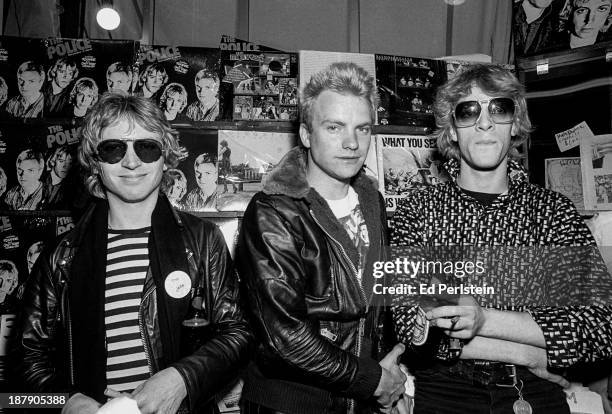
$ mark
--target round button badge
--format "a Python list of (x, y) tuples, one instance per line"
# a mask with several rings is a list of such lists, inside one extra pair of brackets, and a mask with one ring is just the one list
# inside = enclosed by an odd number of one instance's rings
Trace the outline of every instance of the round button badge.
[(173, 298), (178, 299), (182, 298), (188, 295), (191, 290), (191, 280), (187, 273), (183, 271), (172, 271), (165, 279), (164, 286), (167, 294)]

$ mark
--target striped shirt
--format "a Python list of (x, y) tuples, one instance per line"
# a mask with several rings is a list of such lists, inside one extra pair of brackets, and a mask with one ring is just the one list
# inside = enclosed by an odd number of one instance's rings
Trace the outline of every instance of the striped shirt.
[(144, 283), (149, 265), (148, 242), (150, 227), (140, 229), (128, 230), (109, 230), (108, 234), (105, 291), (105, 321), (107, 348), (106, 372), (107, 386), (117, 391), (126, 392), (131, 392), (151, 375), (139, 326), (138, 314), (143, 292)]

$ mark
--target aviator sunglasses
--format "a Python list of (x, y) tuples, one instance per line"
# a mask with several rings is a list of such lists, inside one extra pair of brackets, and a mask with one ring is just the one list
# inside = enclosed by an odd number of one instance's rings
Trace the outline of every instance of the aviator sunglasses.
[(515, 107), (515, 103), (511, 98), (503, 97), (480, 101), (466, 101), (458, 103), (453, 114), (456, 128), (461, 128), (474, 126), (479, 120), (482, 112), (482, 104), (488, 103), (488, 110), (490, 118), (495, 124), (509, 124), (514, 121)]
[(151, 163), (156, 161), (162, 156), (162, 149), (161, 144), (159, 141), (152, 139), (140, 139), (130, 140), (108, 139), (110, 140), (101, 141), (97, 147), (97, 155), (101, 161), (111, 164), (117, 163), (123, 159), (127, 151), (128, 146), (127, 142), (133, 142), (134, 151), (140, 160), (145, 163)]

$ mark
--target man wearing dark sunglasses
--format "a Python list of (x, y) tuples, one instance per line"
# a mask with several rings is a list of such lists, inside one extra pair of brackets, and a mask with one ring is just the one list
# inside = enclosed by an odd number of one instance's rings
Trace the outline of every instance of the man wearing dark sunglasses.
[[(239, 299), (237, 279), (229, 253), (219, 229), (211, 223), (174, 210), (161, 191), (172, 184), (166, 172), (178, 164), (180, 153), (176, 135), (155, 103), (144, 97), (131, 97), (124, 94), (105, 94), (85, 118), (79, 156), (86, 178), (86, 184), (95, 201), (72, 231), (51, 251), (40, 256), (25, 289), (22, 339), (24, 380), (34, 391), (70, 392), (70, 397), (62, 413), (94, 413), (103, 403), (137, 405), (141, 413), (212, 413), (217, 412), (213, 396), (234, 378), (247, 355), (251, 334), (243, 317)], [(182, 326), (196, 311), (203, 315), (202, 332), (187, 332)]]
[[(450, 252), (463, 260), (484, 260), (483, 273), (447, 274), (444, 282), (461, 288), (450, 304), (443, 306), (426, 298), (394, 297), (394, 318), (398, 336), (418, 358), (409, 359), (416, 379), (415, 413), (570, 413), (562, 387), (569, 384), (556, 370), (588, 364), (612, 358), (612, 330), (611, 317), (612, 280), (597, 249), (593, 238), (571, 201), (560, 194), (529, 183), (525, 171), (517, 160), (518, 149), (531, 130), (522, 86), (511, 72), (499, 66), (476, 65), (463, 71), (438, 89), (434, 105), (439, 150), (449, 161), (444, 165), (452, 179), (448, 182), (411, 193), (399, 206), (394, 216), (392, 245), (425, 255), (428, 260), (437, 260)], [(493, 286), (493, 294), (471, 293), (470, 287)], [(440, 283), (422, 279), (426, 284), (440, 290)], [(409, 282), (404, 278), (399, 278), (398, 283)]]

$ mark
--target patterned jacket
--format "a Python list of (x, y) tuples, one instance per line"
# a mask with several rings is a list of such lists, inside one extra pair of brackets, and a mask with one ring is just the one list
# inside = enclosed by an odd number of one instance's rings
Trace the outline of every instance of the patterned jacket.
[[(416, 246), (420, 248), (438, 246), (463, 246), (462, 254), (466, 253), (466, 246), (489, 257), (488, 263), (495, 262), (494, 271), (485, 273), (486, 282), (496, 288), (495, 296), (474, 295), (482, 306), (508, 310), (528, 311), (544, 332), (549, 367), (561, 368), (584, 362), (591, 362), (612, 357), (612, 305), (612, 279), (596, 247), (594, 239), (571, 201), (564, 196), (528, 182), (526, 173), (516, 161), (508, 161), (509, 189), (487, 207), (462, 191), (455, 182), (459, 172), (459, 163), (452, 159), (445, 166), (453, 180), (414, 192), (400, 203), (393, 219), (394, 223), (393, 246)], [(404, 343), (411, 344), (417, 304), (404, 296), (396, 296), (393, 300), (394, 321), (398, 335)], [(438, 345), (438, 358), (448, 358), (448, 343)], [(467, 277), (461, 283), (470, 283)]]

